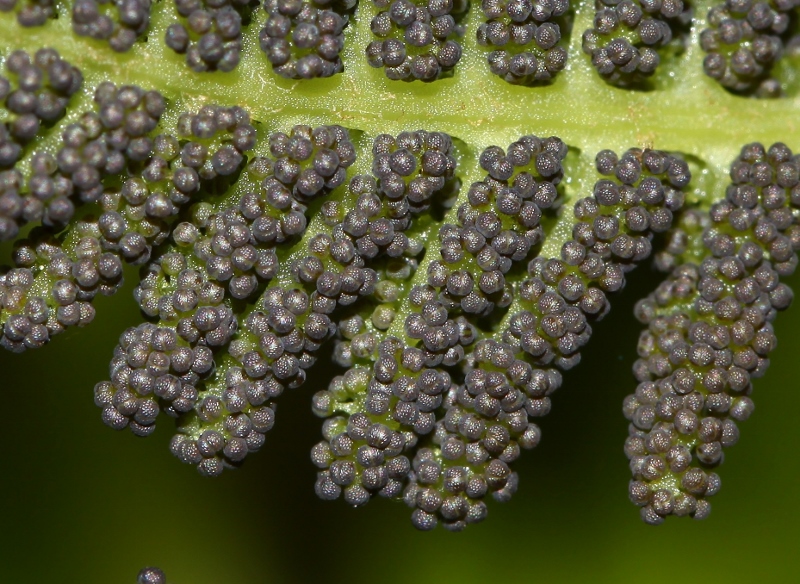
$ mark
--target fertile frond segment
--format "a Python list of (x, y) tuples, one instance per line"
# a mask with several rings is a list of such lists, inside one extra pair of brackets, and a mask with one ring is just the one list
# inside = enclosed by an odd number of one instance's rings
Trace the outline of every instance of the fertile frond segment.
[(513, 0), (509, 2), (494, 0), (482, 0), (481, 7), (486, 20), (477, 28), (477, 42), (488, 49), (487, 59), (491, 72), (512, 84), (532, 85), (550, 82), (566, 65), (567, 51), (562, 40), (568, 28), (570, 6), (568, 0)]
[(719, 491), (721, 478), (712, 470), (723, 461), (723, 449), (735, 444), (739, 437), (738, 423), (746, 420), (753, 412), (752, 379), (763, 376), (769, 364), (768, 356), (777, 345), (772, 323), (778, 312), (789, 307), (793, 291), (779, 279), (794, 272), (800, 247), (800, 227), (797, 223), (797, 209), (800, 204), (800, 159), (780, 142), (767, 149), (756, 143), (745, 146), (730, 168), (731, 181), (724, 200), (714, 203), (708, 212), (692, 211), (677, 227), (663, 261), (665, 265), (675, 264), (669, 277), (648, 297), (637, 305), (637, 318), (648, 326), (640, 338), (634, 372), (639, 382), (636, 392), (625, 399), (624, 411), (631, 424), (625, 448), (633, 474), (629, 492), (631, 500), (642, 508), (642, 519), (651, 524), (661, 523), (668, 515), (706, 517), (711, 509), (707, 498)]
[(72, 23), (74, 32), (78, 35), (106, 41), (113, 50), (119, 52), (125, 52), (129, 50), (140, 35), (144, 34), (147, 30), (149, 25), (151, 5), (151, 0), (76, 0), (72, 7)]
[(684, 48), (685, 39), (692, 16), (691, 5), (680, 0), (596, 0), (596, 11), (594, 19), (594, 28), (584, 31), (582, 39), (582, 50), (591, 56), (593, 65), (601, 76), (610, 83), (622, 86), (637, 86), (654, 74), (661, 61), (661, 54), (669, 48), (680, 51)]
[[(5, 178), (6, 188), (11, 187), (12, 174), (15, 181), (22, 181), (18, 173), (13, 173), (13, 168), (23, 155), (25, 146), (38, 136), (42, 125), (52, 125), (64, 116), (71, 96), (81, 89), (83, 78), (80, 71), (65, 60), (53, 49), (41, 49), (32, 55), (22, 50), (12, 53), (5, 63), (5, 72), (0, 74), (0, 98), (5, 114), (3, 122), (0, 126), (0, 170)], [(18, 233), (8, 224), (8, 219), (19, 219), (24, 204), (13, 205), (7, 201), (3, 206), (3, 222), (0, 239), (11, 239)], [(41, 212), (33, 202), (26, 205), (35, 207), (26, 212), (25, 222), (40, 219), (36, 214)]]
[[(156, 345), (146, 338), (139, 357), (132, 359), (125, 334), (111, 367), (111, 381), (96, 386), (96, 401), (104, 410), (104, 420), (114, 428), (129, 425), (136, 434), (149, 433), (154, 429), (155, 417), (144, 424), (119, 410), (124, 403), (158, 413), (161, 408), (175, 417), (188, 414), (182, 424), (194, 425), (193, 436), (221, 443), (219, 449), (203, 448), (178, 437), (172, 448), (182, 460), (199, 464), (208, 475), (222, 471), (222, 459), (214, 456), (227, 448), (218, 427), (240, 422), (230, 438), (230, 462), (239, 462), (246, 452), (259, 449), (273, 416), (266, 399), (279, 395), (287, 385), (294, 388), (302, 383), (319, 342), (332, 334), (332, 324), (326, 315), (331, 309), (333, 287), (354, 292), (373, 280), (355, 267), (343, 283), (340, 271), (326, 271), (320, 259), (311, 254), (291, 267), (299, 287), (285, 291), (277, 286), (266, 289), (256, 311), (235, 315), (230, 301), (254, 301), (264, 285), (278, 275), (277, 246), (294, 242), (305, 231), (308, 221), (306, 203), (344, 183), (346, 169), (354, 160), (354, 151), (347, 132), (339, 126), (295, 127), (289, 135), (277, 131), (268, 138), (269, 155), (254, 157), (247, 169), (254, 188), (239, 195), (239, 203), (213, 211), (210, 204), (197, 206), (195, 223), (180, 223), (173, 232), (174, 249), (152, 264), (136, 294), (144, 313), (160, 319), (159, 328), (146, 323), (126, 333), (135, 337), (157, 335), (168, 337), (170, 342)], [(199, 383), (215, 369), (212, 351), (227, 348), (241, 326), (245, 329), (231, 349), (238, 365), (227, 372), (225, 388), (220, 392), (201, 387)], [(237, 127), (232, 132), (252, 148), (250, 132)], [(234, 147), (218, 159), (242, 162)], [(314, 291), (318, 280), (330, 279), (324, 295)], [(183, 119), (187, 125), (203, 127), (202, 119)], [(163, 364), (157, 369), (151, 365), (154, 358)], [(179, 351), (177, 362), (169, 351)], [(250, 447), (242, 449), (248, 436)]]
[(331, 76), (342, 71), (343, 65), (340, 54), (344, 46), (344, 29), (348, 23), (347, 11), (353, 6), (349, 1), (341, 6), (337, 3), (332, 6), (325, 2), (301, 2), (297, 0), (264, 0), (263, 7), (268, 16), (259, 36), (261, 49), (265, 53), (275, 72), (283, 77), (295, 79), (306, 79)]
[[(564, 245), (563, 260), (531, 260), (528, 267), (531, 277), (517, 288), (504, 280), (516, 263), (526, 263), (543, 238), (541, 216), (557, 206), (567, 147), (557, 138), (524, 137), (505, 150), (491, 146), (480, 155), (480, 165), (489, 175), (466, 190), (466, 201), (453, 210), (458, 224), (445, 224), (438, 232), (439, 259), (430, 260), (423, 282), (411, 287), (405, 323), (381, 334), (381, 318), (395, 307), (384, 305), (372, 314), (373, 331), (363, 319), (345, 321), (340, 328), (350, 340), (344, 353), (353, 366), (326, 391), (315, 395), (315, 412), (330, 417), (323, 428), (326, 440), (315, 447), (311, 457), (320, 468), (316, 489), (323, 498), (343, 497), (354, 506), (366, 503), (372, 495), (403, 498), (414, 510), (412, 520), (419, 529), (431, 529), (439, 522), (453, 530), (486, 517), (485, 496), (507, 501), (516, 490), (518, 479), (509, 466), (522, 451), (538, 444), (541, 432), (531, 419), (550, 412), (550, 394), (562, 384), (559, 369), (570, 369), (579, 359), (578, 350), (590, 337), (587, 319), (598, 319), (608, 310), (604, 292), (617, 291), (624, 283), (624, 272), (650, 254), (652, 234), (670, 228), (673, 212), (681, 207), (689, 177), (688, 167), (681, 159), (662, 152), (632, 150), (619, 159), (609, 150), (598, 155), (598, 170), (617, 179), (598, 181), (594, 196), (575, 203), (575, 239)], [(498, 334), (486, 329), (480, 318), (513, 305), (515, 294), (520, 296)]]
[[(0, 270), (0, 345), (15, 352), (43, 346), (55, 334), (94, 320), (93, 297), (119, 290), (126, 265), (140, 269), (134, 295), (143, 319), (120, 336), (105, 380), (95, 386), (95, 401), (107, 426), (149, 437), (165, 414), (176, 422), (172, 454), (208, 477), (238, 466), (266, 443), (282, 393), (302, 387), (327, 341), (338, 369), (311, 399), (324, 435), (312, 452), (318, 496), (362, 506), (376, 495), (405, 501), (416, 527), (461, 529), (486, 517), (488, 498), (507, 501), (519, 487), (514, 461), (541, 440), (538, 422), (609, 308), (609, 299), (664, 238), (671, 238), (655, 263), (674, 275), (639, 311), (648, 326), (636, 371), (642, 386), (625, 408), (634, 425), (628, 448), (636, 475), (631, 492), (651, 523), (672, 512), (703, 516), (719, 482), (709, 470), (736, 436), (735, 422), (749, 414), (749, 379), (762, 372), (775, 338), (768, 324), (775, 310), (788, 306), (790, 292), (776, 280), (794, 269), (797, 160), (784, 146), (747, 146), (734, 167), (726, 202), (714, 202), (718, 168), (744, 140), (772, 142), (797, 133), (797, 98), (790, 50), (797, 23), (791, 3), (729, 4), (707, 21), (713, 32), (698, 34), (708, 3), (670, 0), (508, 0), (468, 4), (459, 0), (115, 0), (0, 0), (0, 236), (11, 265)], [(720, 78), (728, 93), (703, 73), (701, 47), (730, 41), (738, 47)], [(741, 96), (782, 96), (775, 100), (743, 100)]]
[(710, 28), (703, 30), (700, 37), (701, 47), (707, 54), (703, 62), (704, 72), (718, 81), (725, 87), (737, 93), (754, 94), (760, 97), (775, 97), (781, 95), (781, 84), (773, 75), (773, 70), (785, 53), (796, 51), (796, 30), (793, 22), (799, 5), (797, 0), (758, 1), (746, 0), (727, 0), (709, 9), (707, 20)]
[(371, 41), (366, 48), (367, 60), (372, 67), (383, 67), (388, 79), (408, 81), (418, 80), (428, 82), (436, 80), (451, 72), (461, 59), (462, 49), (458, 39), (465, 33), (464, 28), (458, 22), (465, 14), (469, 4), (464, 0), (429, 0), (425, 2), (413, 2), (409, 0), (371, 0), (380, 11), (371, 21), (370, 29), (378, 40)]

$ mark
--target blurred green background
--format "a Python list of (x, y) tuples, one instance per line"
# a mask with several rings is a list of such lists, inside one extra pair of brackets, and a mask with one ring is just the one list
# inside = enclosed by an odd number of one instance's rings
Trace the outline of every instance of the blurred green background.
[(153, 437), (145, 440), (104, 428), (92, 399), (93, 384), (107, 376), (107, 365), (120, 331), (141, 321), (128, 287), (113, 299), (98, 299), (98, 317), (91, 327), (64, 334), (42, 350), (16, 355), (1, 353), (3, 408), (0, 429), (5, 455), (0, 494), (4, 527), (0, 544), (0, 582), (14, 584), (41, 583), (132, 584), (140, 567), (153, 564), (165, 570), (170, 584), (245, 584), (310, 582), (319, 578), (328, 584), (366, 582), (390, 583), (539, 581), (546, 582), (791, 582), (800, 579), (800, 437), (798, 358), (800, 351), (800, 307), (781, 315), (776, 323), (779, 345), (767, 376), (756, 382), (756, 414), (743, 425), (741, 442), (729, 452), (720, 472), (724, 489), (714, 498), (712, 515), (707, 521), (672, 520), (657, 528), (644, 525), (627, 498), (628, 466), (621, 447), (627, 432), (620, 402), (635, 386), (630, 370), (640, 327), (630, 314), (635, 299), (655, 287), (657, 276), (647, 266), (631, 274), (631, 285), (614, 303), (610, 317), (599, 325), (579, 367), (565, 376), (565, 386), (555, 395), (553, 413), (541, 421), (544, 437), (536, 451), (526, 452), (516, 466), (521, 478), (520, 490), (509, 504), (490, 503), (489, 520), (459, 533), (414, 531), (404, 505), (376, 499), (361, 510), (318, 500), (313, 491), (315, 472), (307, 453), (320, 438), (320, 422), (310, 411), (309, 396), (325, 385), (326, 365), (302, 388), (281, 397), (276, 425), (263, 450), (241, 469), (214, 480), (201, 478), (192, 467), (182, 465), (167, 451), (172, 421), (165, 419)]

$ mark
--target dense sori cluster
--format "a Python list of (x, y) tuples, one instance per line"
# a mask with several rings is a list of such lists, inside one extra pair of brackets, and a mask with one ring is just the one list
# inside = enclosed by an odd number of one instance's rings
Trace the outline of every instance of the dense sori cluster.
[(681, 49), (692, 18), (691, 6), (682, 0), (597, 0), (593, 28), (584, 31), (582, 41), (583, 51), (591, 56), (592, 63), (602, 77), (612, 84), (623, 86), (640, 84), (655, 72), (661, 61), (659, 50), (671, 46)]
[(7, 57), (4, 71), (0, 70), (0, 99), (5, 115), (0, 125), (0, 169), (4, 199), (0, 212), (0, 241), (16, 237), (19, 224), (40, 219), (46, 202), (53, 197), (54, 193), (39, 189), (34, 184), (31, 190), (42, 195), (29, 197), (27, 202), (11, 194), (12, 188), (16, 192), (22, 177), (13, 168), (22, 156), (25, 145), (37, 137), (43, 125), (52, 125), (64, 116), (70, 97), (80, 89), (83, 81), (81, 73), (64, 60), (53, 49), (41, 49), (33, 55), (18, 50)]
[(703, 65), (706, 74), (719, 81), (723, 86), (737, 93), (753, 93), (762, 97), (774, 97), (781, 94), (781, 84), (773, 75), (773, 69), (789, 46), (796, 42), (797, 31), (794, 27), (799, 3), (795, 0), (760, 1), (746, 0), (727, 0), (710, 9), (707, 18), (709, 28), (701, 32), (700, 41), (703, 50), (707, 53)]
[[(94, 393), (107, 424), (115, 428), (129, 427), (135, 434), (146, 435), (155, 430), (155, 418), (159, 411), (181, 418), (182, 433), (173, 440), (173, 451), (183, 461), (196, 464), (204, 474), (219, 474), (224, 463), (234, 464), (263, 444), (263, 434), (271, 428), (274, 416), (270, 401), (287, 387), (297, 387), (305, 380), (305, 370), (314, 363), (314, 350), (334, 332), (328, 314), (336, 304), (336, 296), (368, 291), (374, 282), (369, 273), (339, 256), (338, 270), (327, 270), (314, 254), (298, 262), (294, 273), (299, 287), (289, 290), (276, 286), (264, 288), (278, 273), (277, 248), (295, 243), (307, 226), (306, 203), (344, 184), (346, 168), (354, 162), (354, 149), (347, 132), (339, 126), (297, 126), (288, 134), (277, 132), (268, 137), (269, 155), (253, 157), (246, 171), (252, 180), (234, 205), (224, 204), (216, 211), (203, 202), (194, 208), (195, 223), (181, 222), (173, 229), (171, 249), (147, 267), (135, 295), (143, 313), (158, 320), (158, 324), (144, 323), (123, 334), (111, 365), (111, 381), (98, 384)], [(205, 382), (215, 371), (215, 352), (224, 349), (235, 359), (218, 386)], [(234, 314), (230, 301), (255, 301), (261, 292), (261, 300), (249, 314)]]
[(567, 14), (570, 6), (568, 0), (482, 0), (481, 8), (486, 19), (477, 29), (477, 43), (490, 50), (487, 59), (491, 72), (512, 84), (531, 84), (548, 82), (566, 66), (567, 50), (561, 45), (562, 33), (567, 24)]
[[(689, 159), (702, 168), (704, 159), (645, 147), (614, 153), (615, 140), (564, 124), (575, 144), (527, 133), (556, 114), (529, 99), (520, 99), (530, 111), (483, 134), (494, 113), (479, 119), (460, 115), (491, 90), (508, 101), (550, 88), (506, 87), (491, 76), (521, 86), (546, 84), (565, 67), (567, 38), (578, 15), (565, 0), (484, 0), (480, 18), (469, 19), (462, 0), (374, 1), (360, 22), (354, 1), (218, 0), (162, 2), (78, 0), (67, 4), (74, 20), (60, 20), (71, 36), (60, 48), (70, 61), (89, 63), (105, 52), (113, 56), (84, 74), (53, 49), (8, 51), (0, 63), (0, 241), (8, 246), (10, 265), (0, 269), (0, 346), (15, 352), (41, 347), (57, 333), (94, 320), (93, 298), (120, 290), (126, 265), (141, 276), (133, 294), (143, 318), (120, 335), (105, 380), (96, 384), (93, 398), (107, 427), (151, 436), (162, 413), (176, 421), (171, 453), (206, 476), (217, 476), (262, 448), (276, 420), (276, 402), (285, 391), (301, 388), (327, 342), (338, 374), (311, 398), (324, 438), (311, 451), (319, 497), (360, 507), (376, 495), (406, 502), (415, 527), (459, 530), (486, 517), (488, 499), (508, 501), (519, 487), (514, 462), (542, 439), (537, 419), (547, 414), (565, 372), (577, 366), (594, 325), (610, 311), (609, 295), (624, 288), (628, 273), (666, 241), (654, 264), (671, 275), (636, 311), (646, 326), (634, 371), (640, 386), (623, 407), (631, 424), (626, 449), (634, 476), (629, 494), (650, 524), (672, 514), (704, 518), (720, 482), (713, 469), (752, 410), (752, 379), (763, 374), (776, 341), (771, 322), (793, 297), (779, 278), (794, 272), (799, 241), (800, 160), (783, 144), (746, 146), (732, 167), (724, 200), (690, 183)], [(691, 7), (680, 0), (601, 0), (583, 46), (609, 84), (642, 89), (663, 56), (679, 50), (690, 23)], [(427, 96), (460, 82), (456, 66), (466, 42), (489, 59), (482, 85), (440, 117), (408, 110), (403, 92), (365, 96), (364, 85), (306, 80), (346, 73), (343, 55), (358, 54), (392, 80), (449, 81), (436, 85), (404, 85), (403, 91)], [(773, 49), (794, 24), (788, 7), (729, 1), (702, 38), (739, 39), (732, 63), (740, 51), (760, 52), (762, 24), (769, 20)], [(636, 140), (678, 145), (685, 129), (638, 101)], [(50, 26), (66, 5), (22, 0), (0, 4), (24, 26)], [(722, 84), (738, 93), (780, 94), (766, 66), (743, 85)], [(602, 120), (609, 96), (625, 95), (593, 75), (592, 121)], [(142, 54), (156, 66), (137, 77), (149, 88), (112, 82)], [(385, 84), (384, 74), (362, 65), (359, 82)], [(260, 69), (269, 65), (284, 80), (268, 87)], [(164, 582), (160, 570), (146, 569), (140, 582)], [(344, 38), (365, 39), (367, 46), (348, 53)], [(720, 91), (728, 106), (747, 101)], [(340, 94), (352, 90), (354, 103), (343, 105)]]
[[(27, 209), (43, 224), (17, 243), (12, 257), (16, 267), (3, 276), (5, 323), (0, 343), (14, 351), (39, 346), (68, 326), (90, 323), (94, 315), (90, 302), (97, 293), (112, 294), (121, 284), (122, 262), (138, 265), (148, 263), (153, 247), (165, 242), (180, 207), (189, 202), (202, 186), (210, 188), (237, 170), (243, 159), (242, 152), (253, 147), (254, 131), (242, 109), (206, 106), (197, 114), (182, 114), (174, 134), (155, 134), (165, 105), (160, 94), (133, 86), (118, 87), (106, 82), (95, 90), (96, 111), (85, 112), (78, 122), (65, 127), (57, 154), (37, 153), (32, 155), (31, 178), (27, 188), (8, 170), (9, 181), (2, 198), (11, 210), (22, 209), (9, 215), (28, 222)], [(74, 215), (76, 204), (92, 208), (97, 215)], [(73, 229), (62, 236), (58, 231), (68, 224)]]
[[(338, 308), (351, 306), (359, 299), (372, 297), (381, 278), (375, 268), (381, 269), (381, 256), (396, 259), (419, 252), (419, 247), (411, 243), (404, 232), (411, 223), (409, 218), (438, 190), (445, 186), (455, 164), (448, 157), (450, 142), (445, 135), (418, 132), (402, 134), (395, 139), (385, 134), (375, 139), (375, 168), (386, 162), (391, 166), (375, 173), (381, 176), (356, 175), (324, 204), (323, 213), (327, 229), (305, 239), (305, 249), (295, 260), (283, 265), (278, 279), (289, 278), (290, 286), (269, 286), (252, 311), (244, 318), (242, 330), (227, 350), (232, 362), (218, 386), (201, 393), (196, 411), (180, 422), (180, 432), (173, 441), (173, 450), (184, 462), (197, 464), (202, 473), (217, 474), (226, 466), (239, 464), (246, 454), (259, 448), (274, 419), (272, 400), (286, 389), (299, 387), (305, 381), (306, 371), (316, 361), (315, 352), (338, 330), (333, 318)], [(330, 159), (330, 153), (338, 151), (340, 163), (348, 167), (353, 161), (352, 146), (342, 128), (322, 128), (323, 133), (338, 137), (338, 150), (321, 149), (317, 160)], [(412, 175), (407, 194), (403, 177)], [(343, 203), (354, 210), (342, 214)]]
[(468, 3), (464, 0), (429, 0), (417, 3), (407, 0), (371, 0), (380, 11), (372, 20), (370, 26), (372, 32), (379, 40), (374, 40), (365, 48), (369, 64), (375, 68), (383, 67), (388, 79), (410, 81), (416, 80), (432, 81), (452, 71), (461, 58), (462, 48), (457, 39), (464, 34), (464, 27), (457, 22), (466, 14)]
[[(0, 343), (15, 351), (39, 346), (66, 327), (91, 321), (94, 313), (89, 301), (98, 293), (112, 294), (121, 283), (122, 262), (137, 264), (147, 262), (153, 245), (159, 245), (167, 235), (169, 221), (199, 188), (201, 179), (193, 165), (203, 164), (203, 156), (190, 160), (185, 155), (195, 142), (188, 142), (181, 151), (176, 138), (156, 132), (165, 104), (161, 94), (131, 86), (118, 87), (106, 81), (94, 91), (95, 109), (87, 111), (64, 129), (52, 152), (46, 150), (31, 152), (28, 181), (23, 180), (21, 169), (16, 167), (0, 172), (0, 222), (3, 239), (14, 238), (26, 223), (41, 223), (16, 243), (12, 256), (15, 266), (2, 276), (3, 298), (3, 330)], [(82, 75), (51, 50), (44, 49), (32, 56), (22, 51), (12, 54), (5, 64), (15, 81), (6, 98), (7, 108), (17, 116), (4, 128), (7, 141), (3, 143), (4, 163), (14, 163), (43, 128), (63, 116), (69, 97), (81, 86)], [(76, 205), (93, 209), (98, 215), (75, 215)], [(73, 228), (66, 234), (59, 233), (67, 224)], [(3, 77), (7, 89), (12, 85)]]
[(175, 0), (175, 8), (179, 18), (166, 29), (164, 43), (172, 50), (185, 56), (187, 65), (197, 72), (208, 71), (232, 71), (239, 63), (242, 44), (242, 13), (249, 14), (250, 0)]
[(321, 77), (329, 77), (344, 70), (340, 54), (344, 45), (343, 29), (348, 25), (348, 13), (355, 5), (354, 0), (345, 0), (341, 2), (333, 2), (321, 0), (314, 2), (303, 2), (299, 0), (264, 0), (263, 7), (268, 16), (263, 28), (260, 32), (260, 45), (275, 72), (284, 77), (296, 79), (305, 79)]
[[(311, 457), (322, 470), (318, 475), (317, 492), (326, 499), (342, 495), (349, 504), (365, 504), (374, 493), (389, 497), (401, 497), (414, 509), (412, 520), (419, 529), (431, 529), (440, 518), (445, 525), (456, 530), (486, 517), (484, 498), (490, 491), (511, 495), (517, 482), (496, 448), (485, 449), (484, 440), (496, 434), (508, 444), (509, 434), (502, 417), (490, 428), (480, 416), (457, 415), (456, 396), (464, 376), (462, 368), (479, 337), (476, 320), (510, 304), (513, 294), (504, 277), (515, 261), (524, 261), (541, 238), (541, 211), (555, 205), (566, 147), (559, 139), (526, 136), (505, 151), (498, 147), (488, 148), (480, 158), (481, 167), (490, 174), (468, 188), (468, 200), (457, 208), (458, 224), (444, 224), (439, 230), (436, 244), (443, 260), (429, 262), (421, 283), (413, 284), (407, 296), (377, 307), (370, 318), (371, 326), (363, 320), (344, 323), (351, 348), (342, 352), (354, 362), (347, 374), (334, 380), (329, 389), (315, 395), (315, 412), (328, 417), (322, 430), (326, 440), (315, 447)], [(538, 428), (528, 426), (525, 416), (522, 431), (513, 435), (530, 448), (538, 441)], [(383, 323), (385, 313), (406, 312), (406, 318)], [(524, 404), (524, 398), (517, 404), (509, 404), (509, 413)]]
[(797, 212), (800, 201), (800, 159), (780, 142), (767, 149), (757, 143), (745, 146), (731, 167), (725, 200), (714, 203), (706, 215), (697, 211), (687, 215), (672, 235), (670, 243), (659, 264), (672, 270), (668, 279), (637, 306), (637, 318), (648, 327), (640, 337), (635, 373), (640, 385), (625, 401), (624, 412), (631, 423), (625, 448), (633, 475), (629, 492), (631, 500), (642, 508), (643, 520), (656, 525), (669, 515), (705, 517), (711, 509), (707, 499), (720, 489), (720, 477), (712, 470), (723, 461), (723, 449), (737, 443), (739, 436), (738, 422), (745, 421), (753, 412), (752, 380), (764, 375), (777, 340), (772, 325), (778, 311), (786, 309), (793, 299), (791, 289), (779, 279), (795, 272), (800, 239)]
[(72, 6), (72, 23), (74, 32), (79, 35), (93, 38), (99, 40), (107, 41), (112, 49), (119, 52), (128, 51), (139, 36), (146, 32), (149, 24), (151, 0), (75, 0)]
[[(419, 529), (431, 529), (438, 523), (455, 530), (485, 518), (485, 496), (507, 501), (517, 488), (518, 478), (509, 465), (540, 441), (540, 431), (532, 419), (550, 412), (550, 394), (561, 385), (561, 371), (573, 367), (590, 335), (589, 321), (601, 318), (608, 310), (605, 293), (621, 289), (627, 271), (650, 254), (652, 235), (670, 228), (673, 212), (681, 207), (689, 177), (688, 166), (679, 158), (657, 151), (630, 150), (620, 159), (607, 150), (598, 155), (598, 169), (617, 178), (598, 181), (593, 195), (574, 204), (574, 239), (564, 244), (560, 259), (532, 258), (543, 237), (541, 218), (557, 209), (567, 147), (557, 138), (524, 137), (504, 150), (496, 146), (486, 149), (478, 160), (488, 176), (468, 187), (467, 200), (456, 208), (457, 225), (445, 223), (438, 231), (439, 258), (428, 262), (422, 283), (413, 282), (406, 301), (382, 302), (368, 319), (354, 316), (341, 323), (346, 348), (336, 351), (351, 368), (314, 399), (315, 412), (328, 418), (322, 431), (326, 439), (315, 447), (311, 457), (320, 468), (316, 489), (322, 498), (342, 497), (353, 506), (366, 503), (372, 495), (400, 497), (413, 509), (412, 521)], [(527, 265), (530, 278), (515, 286), (505, 280), (516, 264)], [(493, 333), (483, 319), (506, 308), (506, 317)], [(407, 315), (404, 320), (390, 318), (399, 311)]]
[[(382, 68), (389, 80), (432, 82), (455, 75), (467, 41), (486, 51), (487, 71), (514, 85), (547, 85), (567, 66), (567, 47), (574, 23), (581, 22), (582, 47), (600, 77), (615, 86), (647, 88), (662, 61), (676, 61), (684, 52), (693, 23), (693, 6), (688, 0), (595, 0), (592, 22), (585, 22), (592, 7), (565, 0), (484, 0), (471, 6), (466, 0), (364, 0), (362, 7), (356, 0), (215, 0), (178, 0), (154, 3), (150, 0), (73, 0), (62, 6), (49, 0), (0, 0), (0, 12), (14, 12), (23, 27), (43, 26), (66, 8), (75, 34), (107, 42), (115, 52), (128, 52), (135, 43), (162, 42), (171, 50), (185, 57), (186, 64), (196, 72), (216, 71), (231, 72), (237, 68), (251, 30), (261, 50), (258, 68), (270, 67), (276, 75), (291, 79), (327, 78), (343, 72), (345, 42), (367, 42), (357, 53), (372, 67)], [(705, 73), (736, 94), (760, 97), (779, 97), (793, 77), (777, 66), (781, 60), (796, 55), (800, 44), (797, 25), (798, 0), (728, 0), (710, 9), (698, 42), (707, 54), (703, 63)], [(466, 17), (469, 9), (482, 12), (469, 30)], [(159, 24), (158, 41), (148, 40), (154, 18)], [(169, 12), (162, 28), (161, 11)], [(359, 28), (345, 36), (346, 27)]]

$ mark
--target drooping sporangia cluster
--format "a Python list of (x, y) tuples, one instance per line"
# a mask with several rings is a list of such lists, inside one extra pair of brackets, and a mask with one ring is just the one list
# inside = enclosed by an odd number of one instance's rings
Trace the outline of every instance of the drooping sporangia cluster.
[(772, 324), (777, 312), (788, 308), (793, 298), (792, 290), (779, 279), (794, 272), (800, 247), (800, 227), (796, 220), (800, 199), (800, 158), (780, 142), (768, 148), (756, 143), (745, 146), (731, 167), (725, 198), (714, 203), (707, 214), (688, 212), (678, 224), (659, 262), (670, 274), (654, 293), (637, 305), (637, 318), (648, 326), (640, 338), (634, 372), (639, 382), (636, 392), (625, 399), (624, 412), (631, 423), (625, 449), (635, 479), (630, 483), (630, 499), (642, 507), (643, 520), (657, 525), (668, 515), (706, 516), (711, 508), (705, 498), (719, 491), (720, 477), (711, 470), (723, 461), (724, 449), (737, 443), (739, 436), (738, 422), (743, 422), (753, 413), (752, 380), (765, 374), (776, 339)]
[[(446, 132), (412, 125), (395, 133), (365, 130), (342, 114), (282, 125), (228, 99), (187, 100), (159, 88), (101, 80), (49, 47), (0, 54), (0, 241), (13, 241), (12, 263), (0, 272), (0, 345), (14, 352), (40, 347), (68, 327), (86, 325), (96, 317), (91, 299), (118, 291), (126, 263), (141, 270), (134, 294), (143, 322), (121, 334), (105, 380), (95, 385), (94, 398), (106, 426), (148, 437), (163, 413), (176, 420), (172, 454), (209, 477), (235, 467), (265, 444), (282, 392), (301, 388), (323, 345), (330, 343), (339, 374), (311, 399), (324, 436), (311, 452), (318, 496), (363, 506), (375, 495), (405, 501), (417, 529), (460, 529), (487, 516), (486, 498), (507, 501), (519, 487), (513, 462), (542, 438), (535, 420), (547, 414), (563, 373), (575, 367), (596, 323), (609, 312), (609, 295), (623, 288), (629, 271), (652, 256), (668, 277), (635, 311), (643, 325), (634, 372), (639, 385), (623, 406), (631, 427), (625, 447), (633, 475), (629, 493), (647, 523), (660, 523), (668, 515), (706, 516), (721, 480), (714, 470), (753, 409), (751, 381), (765, 372), (776, 343), (771, 321), (791, 303), (792, 291), (779, 280), (795, 271), (799, 246), (800, 160), (784, 143), (744, 145), (718, 195), (698, 194), (691, 172), (705, 163), (683, 153), (646, 147), (578, 153), (584, 146), (524, 128), (508, 143), (478, 147)], [(173, 2), (76, 0), (67, 8), (40, 0), (0, 0), (1, 16), (17, 34), (69, 17), (74, 37), (120, 54), (155, 43), (164, 59), (178, 58), (183, 76), (208, 75), (210, 88), (254, 63), (296, 82), (343, 73), (348, 43), (367, 36), (348, 34), (354, 15), (367, 16), (369, 39), (359, 54), (391, 84), (398, 80), (444, 83), (458, 77), (466, 35), (486, 59), (487, 72), (515, 85), (548, 85), (565, 69), (576, 13), (566, 0), (486, 0), (472, 7), (457, 0), (346, 2), (177, 0)], [(661, 62), (677, 57), (691, 37), (693, 8), (681, 0), (597, 0), (580, 41), (599, 77), (615, 87), (646, 89)], [(737, 94), (778, 97), (785, 89), (772, 70), (792, 47), (797, 3), (729, 1), (711, 9), (701, 38), (706, 73)], [(164, 582), (161, 571), (148, 567), (138, 577), (146, 584)], [(162, 36), (147, 38), (155, 20)]]

